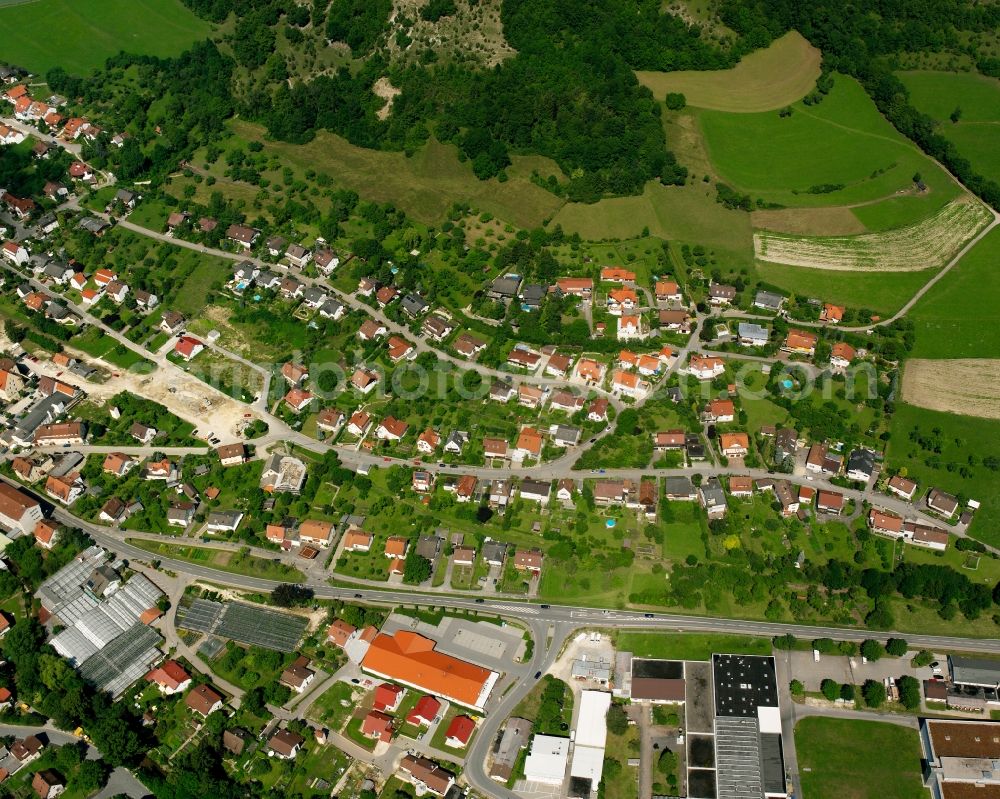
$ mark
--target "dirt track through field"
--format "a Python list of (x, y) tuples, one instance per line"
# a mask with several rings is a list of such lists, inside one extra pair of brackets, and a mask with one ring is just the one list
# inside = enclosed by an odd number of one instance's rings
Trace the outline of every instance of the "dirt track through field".
[(1000, 419), (1000, 359), (950, 359), (946, 360), (914, 359), (906, 362), (902, 383), (902, 400), (912, 405), (932, 410), (990, 419)]
[(971, 239), (991, 222), (992, 214), (983, 204), (972, 198), (964, 197), (950, 203), (933, 216), (914, 225), (882, 232), (851, 236), (807, 237), (758, 230), (754, 237), (755, 257), (763, 261), (824, 270), (885, 272), (914, 271), (943, 266)]

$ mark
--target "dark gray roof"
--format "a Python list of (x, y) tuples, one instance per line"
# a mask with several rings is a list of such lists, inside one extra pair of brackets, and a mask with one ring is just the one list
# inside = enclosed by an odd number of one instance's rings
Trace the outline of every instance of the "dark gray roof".
[(769, 656), (758, 656), (734, 654), (715, 654), (712, 659), (716, 716), (758, 719), (757, 707), (778, 707), (778, 700), (774, 659)]
[(543, 297), (547, 294), (547, 288), (540, 284), (529, 284), (524, 286), (521, 292), (521, 296), (524, 301), (529, 304), (536, 304), (540, 302)]
[(690, 496), (694, 491), (694, 487), (691, 481), (688, 477), (664, 477), (664, 483), (665, 493), (669, 496)]
[(872, 451), (864, 449), (856, 449), (850, 455), (847, 466), (847, 471), (852, 472), (856, 471), (866, 474), (870, 476), (874, 470), (875, 462), (875, 455)]
[(520, 282), (520, 278), (515, 276), (501, 276), (494, 280), (491, 288), (491, 292), (504, 297), (516, 297)]
[(754, 305), (772, 310), (778, 310), (785, 300), (785, 297), (777, 293), (764, 290), (759, 290), (755, 296)]
[(414, 316), (424, 312), (428, 307), (428, 303), (421, 297), (417, 294), (410, 293), (404, 296), (401, 301), (401, 306), (404, 312)]

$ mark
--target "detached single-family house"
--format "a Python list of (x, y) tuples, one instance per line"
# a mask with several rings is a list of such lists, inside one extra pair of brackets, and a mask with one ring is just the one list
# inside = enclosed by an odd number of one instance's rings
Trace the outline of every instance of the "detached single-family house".
[(899, 475), (895, 475), (889, 479), (887, 486), (888, 490), (907, 501), (911, 501), (916, 491), (918, 486), (916, 482), (908, 478)]
[(720, 450), (723, 456), (730, 458), (741, 458), (747, 455), (749, 448), (749, 438), (748, 434), (741, 432), (731, 432), (729, 433), (721, 433), (719, 438), (720, 442)]
[(390, 441), (400, 441), (405, 435), (408, 429), (408, 424), (391, 416), (387, 416), (379, 425), (376, 429), (375, 436), (381, 440)]
[(811, 356), (815, 354), (815, 348), (818, 341), (818, 336), (812, 333), (805, 331), (794, 329), (789, 331), (782, 346), (784, 351), (794, 354), (799, 354)]

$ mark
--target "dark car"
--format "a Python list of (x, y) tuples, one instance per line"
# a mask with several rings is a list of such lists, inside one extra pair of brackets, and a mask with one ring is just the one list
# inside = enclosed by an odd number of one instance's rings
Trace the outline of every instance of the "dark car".
[(534, 679), (536, 679), (536, 680), (540, 678), (542, 673), (541, 671), (536, 671), (535, 676), (534, 674)]
[(543, 604), (539, 607), (541, 607), (541, 609), (549, 609), (551, 605), (547, 604)]
[(644, 616), (646, 618), (654, 618), (654, 614), (650, 613), (645, 613)]
[(484, 603), (484, 599), (480, 598), (478, 598), (474, 601), (478, 604), (482, 604)]
[(359, 593), (355, 593), (354, 596), (354, 598), (358, 598), (358, 599), (362, 598), (363, 595)]

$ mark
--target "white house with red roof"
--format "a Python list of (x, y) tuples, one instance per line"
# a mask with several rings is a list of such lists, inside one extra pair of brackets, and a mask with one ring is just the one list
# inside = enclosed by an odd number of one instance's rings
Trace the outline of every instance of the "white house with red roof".
[(197, 339), (193, 337), (185, 335), (180, 337), (175, 345), (174, 350), (178, 355), (186, 361), (190, 361), (206, 348), (204, 344)]

